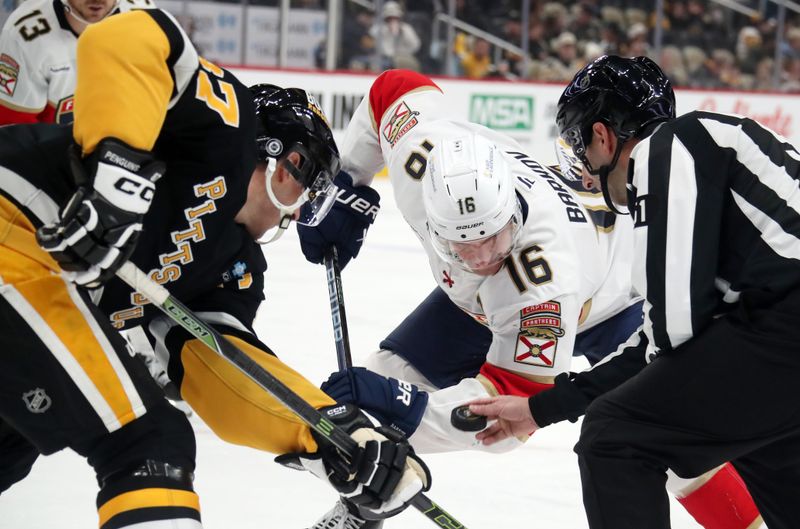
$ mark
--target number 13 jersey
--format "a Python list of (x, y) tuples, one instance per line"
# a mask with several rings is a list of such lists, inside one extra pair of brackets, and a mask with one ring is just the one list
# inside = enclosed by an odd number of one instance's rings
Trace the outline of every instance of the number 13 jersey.
[[(27, 0), (9, 16), (0, 35), (0, 124), (39, 122), (69, 123), (73, 121), (73, 97), (76, 80), (76, 46), (78, 37), (69, 25), (64, 7), (61, 0)], [(123, 0), (111, 14), (154, 6), (150, 0)]]

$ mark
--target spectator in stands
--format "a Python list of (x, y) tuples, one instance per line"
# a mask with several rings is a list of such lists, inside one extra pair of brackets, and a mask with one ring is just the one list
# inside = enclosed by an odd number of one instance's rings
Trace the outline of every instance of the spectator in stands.
[(419, 66), (415, 54), (419, 50), (421, 42), (415, 30), (407, 23), (403, 21), (403, 11), (399, 3), (394, 1), (388, 1), (383, 6), (382, 21), (372, 27), (370, 34), (374, 39), (384, 61), (384, 68), (394, 68), (399, 64), (408, 69), (418, 70)]
[(757, 28), (750, 26), (746, 26), (741, 28), (738, 34), (735, 50), (736, 58), (741, 69), (745, 73), (754, 75), (758, 62), (764, 57), (761, 36)]
[(604, 54), (613, 55), (624, 55), (624, 42), (625, 38), (620, 25), (615, 22), (607, 22), (603, 27), (601, 34), (601, 39), (600, 44)]
[(670, 30), (666, 36), (671, 42), (679, 46), (686, 45), (685, 36), (691, 22), (685, 1), (680, 0), (675, 0), (667, 4), (666, 9), (666, 13)]
[(777, 88), (774, 82), (774, 60), (769, 57), (765, 57), (760, 60), (756, 66), (752, 84), (750, 88), (754, 90), (776, 90)]
[(679, 87), (684, 86), (688, 86), (688, 76), (681, 50), (675, 46), (670, 45), (664, 47), (661, 52), (658, 63), (671, 81), (673, 85)]
[(492, 66), (492, 61), (490, 55), (491, 48), (488, 41), (480, 37), (468, 38), (466, 35), (459, 33), (456, 38), (455, 49), (456, 53), (460, 60), (460, 64), (464, 75), (469, 78), (476, 79), (480, 79), (486, 77)]
[(544, 24), (537, 18), (531, 18), (529, 25), (529, 53), (532, 58), (540, 61), (544, 60), (548, 57), (550, 48), (547, 41), (544, 37)]
[(375, 45), (375, 40), (370, 34), (370, 29), (373, 25), (374, 19), (372, 12), (365, 9), (357, 8), (351, 16), (345, 16), (342, 22), (342, 49), (339, 66), (359, 71), (368, 70), (374, 53)]
[(628, 56), (651, 56), (651, 50), (648, 41), (648, 31), (645, 25), (641, 23), (635, 23), (628, 29), (627, 34), (628, 38), (626, 52)]
[(791, 59), (795, 59), (800, 58), (800, 28), (792, 27), (785, 32), (786, 37), (781, 50), (782, 56)]
[(781, 82), (780, 90), (784, 92), (795, 93), (800, 92), (800, 58), (790, 58), (785, 61), (782, 83)]
[(558, 36), (553, 42), (553, 51), (555, 55), (550, 60), (548, 65), (554, 78), (549, 80), (558, 81), (569, 81), (584, 64), (578, 60), (576, 36), (569, 32), (565, 31)]
[(544, 39), (551, 40), (556, 38), (567, 30), (568, 9), (563, 4), (555, 2), (549, 2), (543, 6), (541, 13), (541, 18), (544, 25)]
[(568, 26), (569, 31), (573, 33), (579, 42), (599, 42), (602, 27), (599, 18), (599, 11), (595, 5), (584, 1), (573, 6), (572, 11), (573, 17), (571, 22)]
[(682, 48), (682, 52), (687, 73), (689, 78), (691, 79), (697, 76), (699, 71), (703, 68), (708, 55), (700, 48), (691, 46), (686, 47)]

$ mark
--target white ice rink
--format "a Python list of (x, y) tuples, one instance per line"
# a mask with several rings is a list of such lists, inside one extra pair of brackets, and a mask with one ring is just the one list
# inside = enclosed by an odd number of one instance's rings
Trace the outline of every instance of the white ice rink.
[[(433, 475), (433, 489), (427, 494), (471, 529), (586, 529), (576, 458), (572, 450), (578, 434), (578, 424), (553, 425), (536, 433), (522, 448), (502, 456), (470, 452), (426, 456)], [(336, 501), (333, 491), (309, 474), (285, 469), (272, 462), (273, 456), (222, 442), (196, 416), (191, 419), (197, 433), (198, 454), (195, 486), (201, 498), (204, 527), (219, 529), (300, 529), (309, 527)], [(379, 341), (435, 287), (422, 249), (394, 205), (387, 180), (375, 183), (382, 196), (382, 209), (359, 256), (343, 272), (343, 284), (354, 362), (376, 348)], [(283, 360), (317, 383), (337, 368), (324, 267), (307, 263), (299, 250), (296, 233), (293, 229), (281, 240), (265, 248), (269, 265), (266, 284), (266, 300), (256, 322), (259, 335)], [(94, 504), (96, 489), (93, 473), (84, 460), (67, 451), (38, 460), (30, 476), (0, 497), (0, 529), (87, 529), (98, 526)], [(384, 524), (386, 529), (436, 527), (412, 508)], [(685, 529), (700, 527), (673, 501), (672, 528)]]

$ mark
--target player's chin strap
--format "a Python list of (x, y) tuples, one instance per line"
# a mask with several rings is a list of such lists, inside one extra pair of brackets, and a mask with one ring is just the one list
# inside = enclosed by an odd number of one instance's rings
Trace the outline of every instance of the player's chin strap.
[[(80, 22), (88, 26), (96, 22), (91, 22), (85, 19), (81, 16), (78, 13), (69, 3), (69, 0), (61, 0), (62, 5), (63, 4), (65, 13), (70, 15)], [(116, 0), (112, 8), (99, 20), (97, 22), (102, 21), (118, 9), (121, 0)]]
[(610, 172), (616, 167), (624, 143), (618, 139), (617, 146), (612, 160), (609, 164), (601, 166), (599, 169), (587, 170), (592, 176), (599, 176), (600, 186), (603, 197), (606, 204), (613, 213), (620, 215), (630, 215), (630, 211), (620, 211), (616, 206), (610, 196), (610, 193), (608, 189), (608, 180)]
[(271, 243), (279, 239), (288, 228), (294, 216), (294, 211), (302, 205), (307, 199), (307, 193), (305, 190), (293, 205), (287, 206), (280, 201), (275, 194), (272, 185), (272, 178), (276, 170), (277, 162), (276, 158), (269, 158), (265, 172), (265, 187), (270, 200), (279, 211), (280, 219), (275, 232), (269, 240), (260, 239), (256, 240), (257, 243), (263, 245)]

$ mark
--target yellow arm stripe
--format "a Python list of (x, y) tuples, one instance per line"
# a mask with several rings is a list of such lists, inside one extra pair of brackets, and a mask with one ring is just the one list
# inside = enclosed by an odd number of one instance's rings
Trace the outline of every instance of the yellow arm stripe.
[[(310, 433), (310, 429), (292, 412), (248, 378), (229, 362), (194, 338), (185, 343), (181, 355), (184, 372), (181, 388), (181, 395), (219, 437), (229, 442), (279, 454), (290, 452), (316, 451), (317, 446)], [(235, 345), (315, 408), (332, 405), (336, 402), (302, 376), (273, 355), (261, 350), (234, 336), (225, 336)]]
[(170, 43), (164, 31), (147, 11), (133, 11), (113, 16), (97, 24), (90, 25), (78, 39), (77, 53), (78, 75), (75, 95), (74, 128), (73, 132), (76, 142), (81, 145), (85, 154), (91, 153), (102, 138), (116, 137), (133, 147), (151, 151), (161, 129), (173, 90), (174, 84), (167, 61), (171, 51)]
[(161, 488), (147, 488), (123, 493), (109, 500), (98, 509), (99, 521), (100, 528), (113, 517), (121, 513), (143, 508), (162, 507), (187, 507), (200, 511), (199, 499), (196, 493), (184, 490)]

